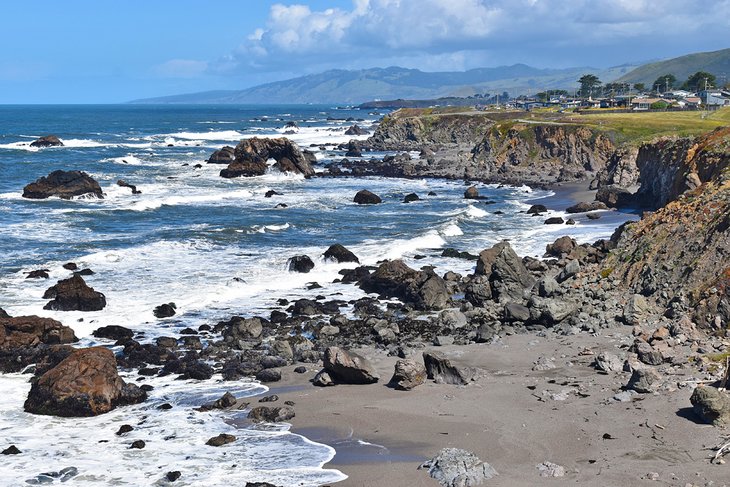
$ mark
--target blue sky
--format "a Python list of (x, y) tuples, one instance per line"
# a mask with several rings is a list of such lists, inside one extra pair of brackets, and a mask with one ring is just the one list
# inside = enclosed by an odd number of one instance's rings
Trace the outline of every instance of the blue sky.
[(377, 0), (303, 1), (215, 0), (34, 1), (8, 0), (0, 3), (0, 103), (114, 103), (139, 98), (218, 89), (236, 89), (334, 68), (352, 69), (394, 65), (437, 71), (525, 63), (538, 67), (609, 66), (726, 48), (730, 0)]

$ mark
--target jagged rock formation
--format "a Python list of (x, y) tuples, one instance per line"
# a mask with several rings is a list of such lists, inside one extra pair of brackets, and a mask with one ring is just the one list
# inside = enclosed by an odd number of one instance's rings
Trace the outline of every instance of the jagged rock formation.
[[(235, 160), (229, 164), (227, 168), (221, 171), (220, 175), (225, 178), (258, 176), (266, 173), (269, 159), (275, 159), (273, 167), (282, 172), (291, 172), (309, 177), (313, 175), (314, 171), (308, 159), (296, 144), (285, 138), (278, 138), (272, 139), (255, 137), (250, 139), (242, 140), (234, 149)], [(214, 160), (218, 160), (222, 157), (221, 153), (217, 153)]]
[(44, 199), (53, 196), (57, 196), (63, 199), (69, 199), (75, 196), (79, 196), (88, 194), (98, 198), (103, 198), (102, 190), (98, 182), (84, 172), (78, 171), (66, 171), (59, 170), (51, 172), (48, 176), (40, 178), (34, 182), (24, 186), (23, 197), (31, 199)]

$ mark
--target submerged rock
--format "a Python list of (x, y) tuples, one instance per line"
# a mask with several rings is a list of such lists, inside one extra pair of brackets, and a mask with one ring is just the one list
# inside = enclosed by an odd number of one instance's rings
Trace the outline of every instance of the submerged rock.
[(133, 404), (146, 400), (146, 393), (133, 384), (125, 383), (118, 374), (114, 354), (108, 349), (101, 346), (76, 350), (58, 364), (34, 380), (24, 406), (26, 412), (38, 414), (74, 417), (94, 416), (108, 412), (120, 405)]
[(43, 199), (55, 196), (65, 199), (69, 199), (75, 196), (90, 195), (99, 198), (103, 198), (102, 190), (98, 182), (84, 172), (78, 171), (67, 171), (57, 170), (25, 186), (23, 192), (23, 197), (31, 199)]
[(40, 137), (32, 142), (31, 141), (30, 147), (48, 147), (65, 146), (62, 142), (57, 136), (53, 135), (49, 135)]

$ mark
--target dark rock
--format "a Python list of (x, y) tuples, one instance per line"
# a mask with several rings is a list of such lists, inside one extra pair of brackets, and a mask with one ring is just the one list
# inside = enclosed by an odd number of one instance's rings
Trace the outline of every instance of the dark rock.
[(355, 254), (340, 244), (334, 244), (327, 249), (323, 255), (326, 260), (333, 260), (339, 263), (348, 262), (352, 262), (359, 263), (359, 260)]
[(336, 385), (335, 382), (327, 371), (323, 369), (315, 375), (315, 376), (312, 380), (313, 385), (320, 387), (327, 387)]
[(235, 160), (220, 172), (221, 177), (230, 178), (245, 176), (259, 176), (265, 174), (268, 168), (267, 160), (272, 159), (276, 160), (274, 167), (282, 172), (291, 172), (310, 177), (314, 174), (314, 170), (309, 162), (297, 145), (286, 138), (278, 138), (272, 139), (255, 137), (243, 140), (234, 148)]
[(566, 213), (586, 213), (591, 211), (604, 210), (609, 209), (604, 202), (598, 201), (594, 201), (592, 202), (581, 202), (571, 206), (566, 209)]
[(238, 316), (234, 316), (227, 322), (220, 322), (215, 328), (222, 328), (222, 334), (226, 341), (233, 341), (251, 339), (255, 339), (261, 336), (263, 328), (263, 324), (261, 319), (257, 317), (251, 318), (245, 318)]
[(91, 269), (87, 268), (86, 268), (75, 272), (73, 273), (82, 276), (88, 276), (96, 274)]
[(424, 365), (411, 359), (403, 359), (396, 362), (393, 375), (389, 383), (390, 386), (401, 390), (410, 390), (419, 385), (424, 383), (427, 375), (426, 370)]
[(451, 364), (450, 360), (440, 353), (434, 352), (423, 352), (423, 358), (428, 378), (433, 380), (437, 383), (464, 385), (473, 380), (475, 374), (474, 370), (462, 367), (458, 367)]
[(43, 136), (31, 142), (30, 147), (44, 147), (65, 146), (62, 142), (57, 136), (53, 135), (46, 135), (48, 136)]
[(171, 337), (162, 336), (157, 338), (155, 342), (158, 347), (166, 349), (170, 349), (174, 350), (178, 348), (177, 340), (175, 338)]
[(137, 189), (138, 188), (134, 185), (130, 184), (125, 181), (121, 179), (117, 181), (117, 185), (121, 187), (125, 187), (130, 189), (132, 190), (132, 194), (141, 194), (141, 191)]
[(120, 405), (139, 403), (146, 399), (146, 394), (135, 385), (125, 383), (118, 375), (114, 353), (102, 346), (76, 350), (61, 362), (34, 381), (24, 405), (25, 412), (62, 416), (93, 416), (107, 412)]
[(629, 190), (614, 186), (606, 186), (599, 188), (595, 197), (596, 201), (603, 203), (610, 208), (616, 208), (629, 207), (634, 205), (634, 196)]
[(270, 198), (277, 195), (282, 195), (282, 193), (278, 193), (277, 191), (273, 190), (269, 190), (264, 194), (265, 198)]
[(650, 393), (655, 391), (659, 384), (661, 377), (657, 371), (650, 367), (645, 366), (643, 367), (634, 369), (631, 377), (625, 389), (634, 390), (640, 393)]
[(136, 440), (131, 444), (129, 448), (132, 449), (144, 449), (146, 445), (145, 441), (141, 440)]
[(459, 251), (456, 249), (451, 248), (447, 248), (442, 251), (441, 256), (451, 258), (458, 258), (468, 260), (477, 260), (479, 256), (463, 251)]
[(539, 204), (535, 204), (537, 205), (532, 205), (526, 212), (527, 214), (534, 215), (538, 215), (542, 213), (546, 213), (548, 210), (545, 205)]
[(89, 194), (98, 198), (104, 198), (100, 185), (92, 178), (84, 172), (78, 171), (66, 171), (59, 170), (51, 172), (48, 176), (40, 178), (34, 182), (24, 186), (23, 197), (33, 199), (44, 199), (53, 196), (57, 196), (63, 199), (69, 199), (75, 196), (79, 196)]
[(601, 215), (596, 213), (589, 213), (585, 216), (590, 220), (596, 220), (601, 218)]
[(235, 396), (229, 392), (226, 392), (222, 397), (215, 401), (210, 403), (206, 403), (197, 410), (203, 411), (207, 411), (215, 409), (224, 409), (229, 408), (233, 406), (238, 402)]
[(564, 224), (569, 225), (575, 225), (576, 223), (574, 219), (572, 218), (570, 218), (564, 222), (566, 223)]
[(67, 270), (75, 271), (78, 269), (78, 265), (77, 264), (73, 262), (69, 262), (62, 265), (63, 268)]
[(690, 401), (693, 406), (693, 409), (696, 415), (705, 422), (717, 426), (726, 426), (730, 425), (730, 395), (713, 387), (700, 385), (696, 387), (691, 396)]
[(346, 351), (338, 347), (330, 347), (325, 350), (323, 361), (325, 370), (339, 383), (354, 384), (367, 384), (377, 382), (380, 378), (377, 372), (367, 359), (353, 352)]
[(638, 338), (630, 349), (637, 354), (637, 357), (642, 363), (650, 365), (661, 365), (664, 361), (663, 355), (660, 351), (653, 348), (651, 344)]
[(210, 446), (219, 447), (236, 441), (236, 437), (232, 435), (228, 434), (219, 434), (219, 435), (211, 438), (206, 441), (206, 445)]
[(5, 455), (14, 455), (19, 454), (22, 452), (14, 445), (12, 445), (7, 448), (3, 450), (0, 454)]
[(257, 380), (264, 383), (277, 382), (281, 380), (281, 372), (276, 369), (265, 369), (258, 372), (255, 376)]
[(214, 151), (212, 155), (208, 158), (207, 163), (212, 164), (225, 164), (227, 165), (232, 163), (235, 161), (235, 157), (234, 148), (229, 146), (225, 146), (220, 149), (215, 151)]
[(417, 271), (409, 267), (399, 259), (382, 263), (374, 273), (362, 278), (360, 282), (360, 287), (367, 292), (373, 292), (388, 297), (397, 297), (407, 303), (411, 303), (420, 310), (436, 310), (445, 308), (450, 297), (445, 281), (439, 276), (434, 273), (432, 269)]
[(378, 196), (371, 192), (363, 189), (356, 194), (353, 201), (356, 203), (361, 205), (366, 204), (377, 204), (382, 203), (382, 199)]
[(134, 429), (131, 425), (125, 424), (121, 426), (115, 434), (118, 436), (128, 433), (134, 430)]
[(370, 133), (356, 124), (350, 127), (345, 131), (345, 135), (354, 136), (362, 135), (366, 135)]
[(47, 269), (39, 269), (33, 271), (27, 272), (27, 276), (26, 277), (27, 279), (31, 279), (42, 278), (47, 279), (49, 278), (49, 274)]
[(153, 311), (154, 316), (157, 318), (165, 318), (174, 316), (176, 313), (176, 304), (171, 302), (157, 306)]
[(279, 396), (275, 394), (265, 396), (258, 401), (261, 403), (275, 402), (279, 400)]
[(81, 311), (97, 311), (103, 309), (106, 305), (105, 295), (97, 291), (87, 285), (81, 276), (75, 274), (71, 278), (59, 281), (58, 283), (45, 291), (43, 299), (53, 299), (43, 307), (44, 309), (66, 311), (76, 310)]
[(360, 145), (357, 141), (351, 140), (347, 146), (347, 150), (344, 157), (350, 157), (357, 158), (362, 157), (362, 153)]
[(166, 480), (170, 482), (174, 482), (180, 478), (181, 476), (181, 472), (179, 471), (171, 471), (166, 473), (165, 478)]
[(464, 198), (467, 199), (482, 199), (476, 186), (470, 186), (464, 193)]
[(116, 325), (107, 325), (109, 326), (104, 326), (97, 329), (92, 333), (93, 337), (108, 339), (117, 341), (121, 340), (130, 339), (134, 336), (134, 332), (132, 330), (122, 326)]
[(580, 270), (580, 265), (577, 259), (572, 259), (567, 263), (563, 269), (556, 278), (557, 282), (561, 283), (576, 275)]
[(255, 422), (279, 422), (286, 421), (296, 416), (293, 409), (287, 406), (277, 407), (260, 406), (252, 409), (248, 414), (248, 418)]
[(305, 255), (300, 255), (288, 259), (287, 264), (289, 272), (308, 273), (313, 269), (315, 265), (309, 256)]
[(302, 374), (307, 372), (307, 368), (304, 366), (297, 366), (294, 370), (295, 373)]
[(403, 202), (406, 203), (414, 202), (420, 200), (419, 196), (415, 193), (410, 193), (405, 196)]
[(550, 217), (544, 221), (544, 224), (548, 225), (557, 224), (564, 224), (565, 222), (562, 217)]
[(505, 321), (509, 322), (518, 321), (527, 322), (530, 318), (530, 311), (527, 307), (522, 305), (518, 303), (510, 302), (505, 305), (504, 310), (504, 317)]

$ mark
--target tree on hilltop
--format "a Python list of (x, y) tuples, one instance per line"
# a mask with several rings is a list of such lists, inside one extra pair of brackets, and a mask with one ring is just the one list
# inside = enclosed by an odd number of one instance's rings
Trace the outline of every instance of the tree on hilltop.
[(643, 92), (645, 89), (646, 88), (644, 83), (635, 83), (633, 86), (633, 88), (639, 92)]
[(601, 81), (597, 76), (590, 74), (585, 74), (577, 81), (581, 84), (580, 92), (582, 96), (591, 96), (596, 89), (601, 85)]

